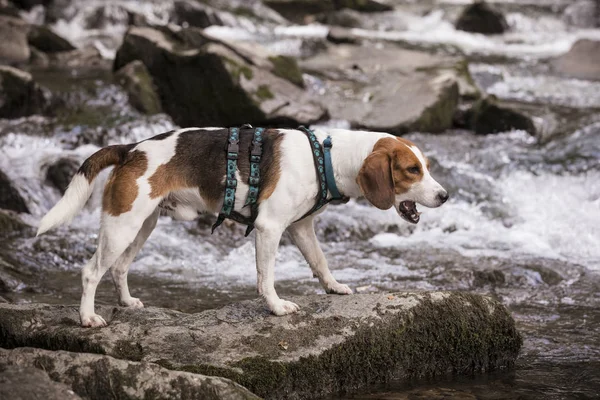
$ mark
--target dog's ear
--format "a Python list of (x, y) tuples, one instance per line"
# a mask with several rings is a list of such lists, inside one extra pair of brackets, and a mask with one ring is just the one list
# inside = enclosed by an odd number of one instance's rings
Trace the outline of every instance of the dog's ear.
[(366, 198), (377, 208), (386, 210), (393, 206), (395, 198), (394, 191), (394, 185), (391, 172), (390, 157), (387, 151), (380, 150), (372, 153), (366, 158), (359, 172), (357, 179), (358, 184)]

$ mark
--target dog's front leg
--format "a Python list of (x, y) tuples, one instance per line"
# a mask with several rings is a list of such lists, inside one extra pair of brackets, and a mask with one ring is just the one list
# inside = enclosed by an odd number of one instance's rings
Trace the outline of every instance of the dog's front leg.
[(347, 285), (337, 282), (331, 273), (328, 266), (327, 261), (321, 248), (318, 242), (314, 228), (314, 217), (308, 217), (291, 225), (288, 229), (292, 239), (303, 255), (309, 264), (314, 276), (318, 278), (320, 283), (327, 293), (344, 294), (352, 294), (352, 290)]
[(283, 229), (277, 227), (257, 228), (256, 233), (256, 257), (257, 273), (258, 291), (265, 299), (269, 308), (274, 314), (279, 316), (297, 312), (299, 308), (297, 304), (279, 298), (275, 290), (274, 283), (274, 271), (276, 255)]

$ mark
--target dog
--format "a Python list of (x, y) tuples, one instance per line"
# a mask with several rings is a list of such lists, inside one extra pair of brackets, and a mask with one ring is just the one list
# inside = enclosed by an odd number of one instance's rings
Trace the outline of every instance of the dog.
[[(227, 128), (187, 128), (167, 132), (137, 143), (102, 148), (86, 160), (74, 176), (63, 197), (41, 220), (37, 235), (70, 221), (82, 209), (92, 193), (94, 180), (103, 168), (115, 166), (105, 185), (97, 250), (82, 270), (83, 291), (80, 308), (81, 325), (85, 327), (105, 326), (106, 322), (94, 309), (95, 290), (105, 272), (110, 269), (121, 307), (142, 308), (144, 303), (130, 295), (127, 280), (128, 267), (155, 227), (160, 213), (178, 220), (193, 220), (201, 213), (219, 213), (224, 198), (228, 133)], [(287, 230), (326, 292), (345, 295), (353, 292), (348, 286), (337, 281), (330, 271), (314, 230), (314, 217), (327, 207), (320, 208), (317, 213), (301, 218), (313, 207), (318, 189), (318, 181), (310, 144), (303, 132), (292, 129), (269, 129), (264, 131), (260, 167), (261, 184), (259, 196), (255, 238), (258, 293), (263, 297), (272, 313), (279, 316), (297, 312), (298, 304), (279, 298), (274, 285), (274, 268), (277, 249), (283, 232)], [(408, 140), (385, 133), (336, 129), (318, 129), (313, 132), (321, 144), (328, 135), (332, 141), (331, 155), (335, 182), (339, 191), (349, 198), (365, 197), (375, 207), (384, 210), (394, 207), (402, 218), (416, 224), (420, 218), (416, 203), (430, 208), (439, 207), (448, 200), (448, 193), (430, 174), (428, 160), (415, 144)], [(243, 215), (250, 215), (244, 205), (248, 190), (250, 135), (240, 135), (235, 209)]]

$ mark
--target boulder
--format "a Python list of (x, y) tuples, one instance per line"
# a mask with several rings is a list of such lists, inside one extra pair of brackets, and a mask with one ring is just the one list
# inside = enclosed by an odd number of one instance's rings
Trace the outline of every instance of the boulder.
[(343, 391), (350, 391), (391, 380), (404, 380), (456, 373), (469, 375), (479, 371), (488, 371), (513, 366), (523, 341), (508, 311), (497, 301), (479, 295), (456, 292), (419, 292), (415, 293), (369, 294), (348, 296), (318, 295), (289, 298), (302, 307), (299, 313), (282, 317), (271, 316), (263, 300), (245, 301), (219, 309), (190, 314), (165, 309), (149, 308), (134, 310), (102, 306), (96, 309), (109, 323), (107, 327), (95, 329), (80, 328), (77, 307), (36, 304), (0, 304), (0, 347), (11, 348), (26, 346), (49, 349), (102, 354), (120, 359), (156, 363), (168, 369), (225, 377), (241, 384), (257, 395), (275, 399), (290, 398), (313, 398)]
[(458, 127), (462, 127), (473, 130), (476, 134), (488, 134), (511, 131), (512, 130), (522, 130), (526, 131), (532, 135), (536, 135), (537, 131), (532, 118), (517, 109), (500, 104), (494, 96), (489, 96), (475, 102), (466, 112), (464, 116), (465, 126), (458, 124)]
[(25, 202), (6, 174), (0, 170), (0, 209), (10, 210), (21, 213), (29, 213), (29, 210)]
[(455, 24), (456, 29), (464, 31), (489, 35), (496, 34), (502, 34), (509, 28), (508, 24), (502, 13), (494, 9), (485, 2), (477, 0), (472, 4), (466, 7), (459, 16)]
[(551, 64), (555, 72), (565, 77), (588, 80), (600, 80), (600, 41), (585, 39), (581, 39), (574, 43), (569, 52), (553, 60)]
[(76, 49), (71, 51), (67, 51), (57, 52), (49, 54), (49, 61), (51, 66), (62, 68), (89, 68), (110, 69), (110, 61), (102, 57), (100, 52), (96, 47), (88, 46), (80, 49)]
[(223, 24), (216, 10), (209, 6), (192, 0), (176, 0), (173, 4), (172, 22), (173, 22), (179, 25), (187, 24), (194, 27), (205, 28), (212, 25), (223, 25)]
[(27, 39), (29, 44), (39, 50), (45, 53), (50, 53), (75, 50), (75, 47), (70, 42), (56, 34), (49, 28), (45, 26), (31, 25)]
[(42, 113), (47, 105), (47, 100), (42, 90), (33, 79), (30, 73), (8, 66), (0, 66), (0, 118), (15, 118)]
[(303, 22), (306, 16), (331, 12), (336, 10), (347, 9), (355, 10), (361, 12), (380, 12), (393, 10), (393, 6), (372, 0), (264, 0), (264, 4), (273, 9), (289, 20), (299, 22)]
[[(28, 225), (23, 222), (15, 211), (8, 210), (4, 209), (0, 209), (0, 238), (5, 239), (17, 236), (23, 236), (28, 235), (33, 233), (33, 229)], [(2, 172), (0, 170), (0, 179), (2, 179), (1, 176)]]
[(64, 194), (71, 180), (79, 168), (79, 161), (71, 158), (60, 158), (49, 166), (46, 173), (46, 182), (59, 190), (61, 194)]
[(0, 36), (3, 40), (0, 40), (0, 63), (22, 63), (27, 61), (30, 56), (30, 52), (27, 40), (27, 37), (29, 29), (29, 24), (21, 19), (5, 15), (0, 15)]
[[(5, 364), (0, 361), (0, 398), (14, 400), (80, 400), (81, 398), (72, 391), (68, 386), (54, 381), (49, 377), (47, 373), (32, 366), (10, 366)], [(4, 350), (0, 349), (0, 355), (7, 352)]]
[(285, 75), (290, 69), (278, 71), (283, 77), (278, 76), (277, 65), (265, 50), (249, 52), (213, 38), (196, 28), (184, 29), (178, 32), (133, 26), (127, 33), (115, 59), (114, 71), (137, 59), (144, 63), (151, 75), (156, 86), (163, 108), (179, 126), (229, 126), (247, 123), (255, 124), (284, 125), (310, 124), (324, 118), (327, 114), (325, 108), (312, 100), (310, 95), (297, 86), (298, 82)]
[(152, 78), (145, 65), (141, 61), (137, 60), (128, 64), (116, 72), (115, 77), (117, 81), (125, 90), (128, 94), (130, 104), (140, 112), (151, 115), (160, 113), (162, 110), (159, 98)]
[(342, 9), (317, 15), (316, 18), (317, 21), (324, 24), (334, 26), (338, 26), (348, 28), (358, 28), (362, 27), (361, 13), (357, 11), (349, 9)]
[(451, 127), (453, 116), (459, 101), (463, 71), (460, 67), (466, 62), (462, 59), (451, 57), (437, 56), (422, 52), (407, 50), (394, 47), (380, 48), (369, 46), (338, 45), (330, 47), (327, 51), (301, 62), (301, 67), (306, 71), (325, 79), (325, 92), (318, 97), (328, 106), (331, 118), (349, 121), (352, 127), (401, 134), (412, 131), (440, 132)]
[[(205, 376), (191, 373), (167, 370), (154, 363), (125, 361), (102, 355), (76, 353), (61, 351), (50, 351), (32, 348), (19, 348), (12, 350), (0, 349), (0, 369), (4, 367), (8, 371), (20, 369), (31, 373), (45, 383), (49, 381), (48, 374), (52, 379), (49, 389), (60, 388), (72, 397), (52, 397), (55, 391), (49, 391), (47, 396), (38, 399), (60, 400), (81, 398), (103, 400), (110, 392), (110, 398), (117, 399), (202, 399), (213, 400), (230, 399), (251, 400), (259, 398), (244, 388), (225, 378)], [(31, 389), (43, 388), (25, 375), (19, 380)], [(10, 382), (18, 382), (14, 374), (9, 374)], [(25, 400), (34, 399), (39, 397), (22, 397)], [(0, 383), (4, 374), (0, 372)], [(16, 397), (1, 397), (13, 399)]]

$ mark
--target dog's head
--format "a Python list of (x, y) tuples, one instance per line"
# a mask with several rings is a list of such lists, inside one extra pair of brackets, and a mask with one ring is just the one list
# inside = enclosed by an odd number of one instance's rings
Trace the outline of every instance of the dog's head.
[(448, 193), (431, 175), (429, 171), (429, 162), (415, 144), (403, 138), (386, 138), (378, 140), (372, 152), (365, 160), (358, 174), (357, 182), (366, 198), (375, 206), (381, 209), (387, 209), (394, 206), (402, 218), (409, 222), (416, 224), (420, 218), (420, 213), (416, 208), (416, 203), (432, 208), (439, 207), (448, 200)]

